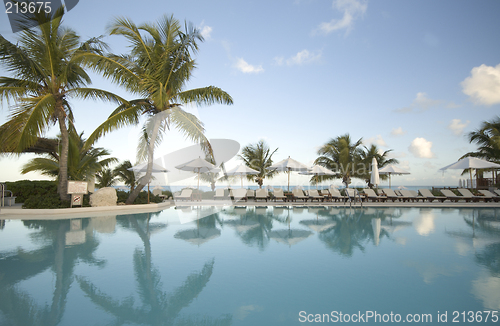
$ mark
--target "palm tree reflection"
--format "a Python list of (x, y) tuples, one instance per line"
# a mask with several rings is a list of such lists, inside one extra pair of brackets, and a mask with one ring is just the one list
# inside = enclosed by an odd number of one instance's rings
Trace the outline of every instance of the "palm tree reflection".
[[(183, 285), (177, 288), (173, 293), (169, 294), (162, 289), (162, 284), (159, 270), (152, 264), (149, 226), (150, 214), (142, 214), (140, 215), (129, 215), (123, 223), (136, 231), (144, 245), (143, 249), (137, 248), (134, 252), (133, 257), (134, 271), (137, 288), (142, 304), (138, 307), (131, 296), (120, 301), (101, 291), (89, 280), (83, 277), (76, 277), (81, 288), (93, 303), (97, 305), (116, 318), (116, 324), (120, 325), (129, 323), (155, 325), (231, 325), (232, 315), (224, 315), (219, 318), (187, 316), (180, 315), (181, 310), (189, 305), (202, 291), (209, 281), (213, 271), (214, 260), (206, 262), (200, 272), (194, 272), (187, 277)], [(197, 221), (201, 225), (214, 227), (218, 217), (213, 214)]]

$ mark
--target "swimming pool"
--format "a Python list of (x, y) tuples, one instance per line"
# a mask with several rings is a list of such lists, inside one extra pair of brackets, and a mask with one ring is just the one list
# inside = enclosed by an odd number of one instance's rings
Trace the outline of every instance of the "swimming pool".
[(198, 208), (180, 207), (153, 213), (51, 221), (7, 220), (0, 229), (0, 325), (300, 325), (311, 322), (378, 323), (403, 321), (407, 318), (422, 324), (444, 324), (445, 313), (448, 322), (494, 324), (496, 313), (486, 312), (500, 310), (500, 211), (496, 209), (363, 208), (307, 207), (266, 207), (228, 208), (210, 215), (211, 207)]

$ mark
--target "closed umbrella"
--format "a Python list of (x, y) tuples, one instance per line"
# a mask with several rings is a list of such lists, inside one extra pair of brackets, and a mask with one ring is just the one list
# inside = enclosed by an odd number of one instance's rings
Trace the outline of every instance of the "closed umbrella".
[[(126, 170), (137, 172), (135, 173), (147, 173), (148, 163), (141, 163)], [(169, 172), (168, 170), (158, 164), (152, 163), (152, 173), (165, 173)], [(149, 202), (149, 194), (150, 180), (148, 180), (148, 204)]]
[(391, 189), (391, 175), (394, 174), (400, 175), (405, 174), (409, 174), (411, 173), (407, 171), (393, 165), (388, 165), (378, 170), (379, 174), (388, 174), (389, 176), (389, 186)]
[(306, 171), (308, 170), (308, 166), (295, 160), (290, 158), (290, 155), (288, 158), (281, 161), (270, 166), (270, 169), (274, 169), (279, 171), (283, 171), (288, 173), (288, 190), (289, 192), (290, 178), (290, 172), (293, 171)]
[(370, 183), (374, 185), (378, 188), (378, 186), (380, 182), (378, 166), (377, 161), (375, 157), (372, 158), (371, 170), (371, 174)]
[[(322, 166), (318, 165), (313, 165), (308, 171), (300, 172), (299, 173), (299, 174), (308, 175), (314, 175), (317, 177), (320, 175), (334, 175), (335, 173), (328, 169)], [(316, 184), (316, 188), (318, 188), (318, 181)]]
[(243, 176), (249, 174), (257, 174), (260, 172), (259, 171), (252, 169), (245, 165), (240, 165), (226, 172), (227, 175), (239, 175), (241, 179), (241, 186), (243, 189)]
[(197, 172), (198, 174), (198, 189), (199, 191), (200, 173), (209, 172), (213, 172), (216, 168), (216, 166), (205, 160), (200, 157), (191, 161), (175, 166), (175, 168), (180, 170)]
[(473, 157), (468, 156), (454, 163), (439, 169), (441, 171), (448, 169), (469, 169), (470, 174), (471, 188), (472, 186), (472, 169), (481, 169), (496, 168), (500, 168), (500, 164), (495, 163), (480, 159)]

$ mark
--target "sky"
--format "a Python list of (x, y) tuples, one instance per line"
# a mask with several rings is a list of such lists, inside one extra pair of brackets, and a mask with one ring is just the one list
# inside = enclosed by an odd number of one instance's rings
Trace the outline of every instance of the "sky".
[[(376, 144), (382, 150), (391, 150), (391, 156), (399, 161), (399, 167), (410, 171), (410, 175), (393, 177), (392, 184), (410, 186), (457, 186), (461, 171), (437, 171), (478, 147), (468, 141), (467, 134), (479, 128), (482, 121), (492, 120), (500, 114), (500, 82), (499, 1), (426, 1), (299, 0), (291, 1), (149, 1), (145, 2), (80, 0), (77, 6), (64, 16), (65, 25), (74, 29), (85, 39), (102, 34), (114, 53), (124, 53), (127, 49), (126, 39), (119, 36), (106, 36), (106, 27), (116, 17), (128, 17), (137, 24), (156, 21), (163, 15), (172, 15), (179, 20), (191, 22), (200, 29), (205, 38), (196, 56), (197, 68), (187, 87), (194, 88), (212, 85), (222, 88), (233, 97), (234, 106), (217, 105), (184, 108), (196, 114), (204, 123), (207, 137), (211, 139), (233, 139), (242, 147), (264, 139), (272, 149), (279, 148), (272, 158), (277, 162), (289, 156), (310, 166), (318, 156), (317, 150), (332, 138), (348, 134), (355, 140), (362, 138), (364, 145)], [(72, 101), (77, 129), (88, 135), (114, 110), (113, 104), (89, 101)], [(139, 127), (129, 127), (106, 135), (97, 145), (111, 150), (113, 157), (134, 162)], [(17, 158), (0, 157), (0, 181), (47, 179), (36, 173), (20, 174), (21, 166), (35, 156), (25, 155)], [(159, 157), (192, 144), (174, 132), (170, 132), (154, 156)], [(93, 74), (93, 85), (131, 98), (122, 88)], [(5, 13), (0, 13), (0, 34), (14, 42), (17, 36), (11, 32)], [(264, 185), (286, 184), (286, 175), (281, 174)], [(7, 121), (9, 109), (5, 103), (0, 109), (0, 123)], [(310, 178), (292, 173), (292, 183), (303, 184)], [(52, 128), (46, 135), (57, 135), (57, 128)], [(241, 163), (234, 158), (228, 166)], [(353, 179), (354, 185), (365, 183)], [(0, 76), (5, 73), (0, 64)], [(194, 179), (184, 183), (195, 184)]]

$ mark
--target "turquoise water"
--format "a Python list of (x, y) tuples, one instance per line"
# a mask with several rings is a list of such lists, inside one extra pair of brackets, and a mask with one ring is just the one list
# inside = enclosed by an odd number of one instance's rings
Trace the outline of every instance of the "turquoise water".
[[(500, 210), (488, 209), (367, 208), (363, 209), (335, 208), (229, 208), (196, 221), (197, 215), (207, 215), (208, 206), (203, 212), (188, 208), (168, 209), (158, 213), (100, 217), (52, 221), (7, 220), (0, 229), (0, 325), (302, 325), (313, 320), (331, 321), (341, 316), (348, 325), (361, 316), (366, 320), (370, 314), (379, 314), (381, 323), (393, 313), (393, 325), (398, 315), (404, 320), (410, 314), (426, 325), (446, 324), (437, 320), (447, 314), (448, 324), (471, 324), (469, 311), (474, 312), (476, 324), (493, 325), (493, 316), (483, 311), (500, 311)], [(375, 324), (374, 316), (364, 324)]]

